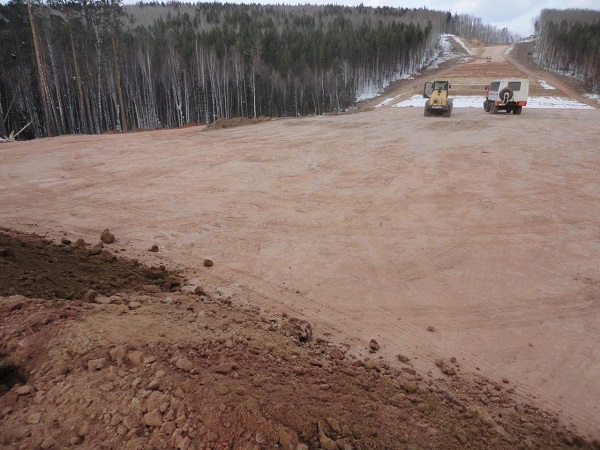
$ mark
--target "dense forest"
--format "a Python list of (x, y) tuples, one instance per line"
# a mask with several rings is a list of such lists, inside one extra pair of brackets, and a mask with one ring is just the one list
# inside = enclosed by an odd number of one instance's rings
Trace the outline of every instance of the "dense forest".
[(593, 93), (600, 93), (600, 11), (596, 11), (576, 9), (562, 10), (544, 9), (541, 13), (535, 24), (538, 36), (534, 58), (543, 67), (577, 77), (585, 81)]
[(505, 30), (497, 30), (473, 17), (420, 9), (326, 6), (271, 6), (210, 3), (142, 3), (125, 7), (117, 0), (55, 0), (31, 3), (20, 0), (11, 0), (7, 5), (0, 5), (0, 137), (23, 129), (20, 139), (72, 133), (97, 133), (180, 126), (189, 123), (210, 123), (219, 118), (271, 116), (295, 116), (343, 110), (353, 105), (357, 99), (380, 90), (392, 81), (421, 69), (441, 51), (440, 36), (444, 33), (461, 33), (491, 43), (507, 42), (515, 38)]

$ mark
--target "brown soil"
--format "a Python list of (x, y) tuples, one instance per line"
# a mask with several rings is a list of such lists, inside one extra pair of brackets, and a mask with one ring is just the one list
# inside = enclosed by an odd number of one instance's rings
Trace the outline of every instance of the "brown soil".
[(204, 130), (209, 130), (229, 128), (237, 127), (247, 125), (255, 124), (265, 122), (271, 120), (271, 118), (262, 116), (257, 118), (250, 118), (244, 117), (228, 119), (223, 118), (219, 119), (205, 127)]
[[(139, 283), (152, 283), (154, 270), (120, 258), (96, 257), (92, 262), (84, 249), (51, 244), (47, 239), (6, 231), (1, 233), (0, 286), (14, 292), (0, 302), (0, 423), (2, 428), (0, 449), (94, 448), (117, 449), (420, 449), (599, 448), (568, 432), (554, 416), (518, 400), (507, 380), (499, 384), (481, 377), (462, 375), (460, 365), (455, 359), (436, 361), (438, 373), (418, 374), (407, 356), (397, 355), (402, 367), (397, 370), (376, 355), (380, 345), (373, 339), (370, 343), (371, 358), (357, 359), (322, 338), (315, 338), (310, 323), (286, 315), (268, 316), (257, 307), (236, 307), (228, 296), (200, 288), (195, 293), (163, 293)], [(36, 276), (34, 291), (28, 282), (15, 282), (15, 265)], [(110, 296), (87, 302), (78, 297), (91, 286)], [(50, 300), (35, 299), (38, 292), (57, 298)], [(72, 301), (65, 301), (59, 292), (71, 292)]]
[(2, 273), (0, 280), (0, 296), (5, 296), (18, 294), (31, 298), (42, 298), (81, 299), (90, 290), (94, 290), (103, 295), (111, 295), (120, 291), (151, 285), (169, 289), (178, 287), (182, 282), (176, 275), (166, 270), (164, 266), (149, 268), (142, 265), (136, 260), (117, 258), (118, 248), (99, 242), (95, 246), (86, 245), (83, 240), (74, 243), (63, 237), (58, 245), (38, 236), (7, 232), (3, 229), (0, 233), (0, 269)]

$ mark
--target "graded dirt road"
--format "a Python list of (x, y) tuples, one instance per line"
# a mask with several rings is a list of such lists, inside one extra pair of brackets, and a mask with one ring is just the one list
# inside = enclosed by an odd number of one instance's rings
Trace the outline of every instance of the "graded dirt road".
[[(597, 110), (525, 110), (522, 116), (484, 114), (481, 110), (456, 109), (451, 119), (424, 119), (419, 108), (381, 108), (367, 113), (274, 121), (233, 129), (203, 131), (199, 128), (98, 136), (69, 136), (0, 146), (0, 221), (5, 227), (91, 241), (107, 226), (119, 237), (118, 245), (151, 264), (165, 262), (187, 269), (192, 281), (206, 283), (238, 300), (301, 316), (357, 354), (365, 353), (372, 337), (381, 344), (381, 354), (391, 361), (398, 353), (408, 355), (420, 370), (429, 371), (437, 358), (457, 357), (464, 371), (479, 372), (495, 380), (508, 379), (517, 391), (597, 437), (600, 396), (600, 275), (600, 195), (599, 114)], [(194, 273), (205, 257), (216, 261), (211, 270)], [(152, 244), (160, 246), (157, 254), (146, 251)]]

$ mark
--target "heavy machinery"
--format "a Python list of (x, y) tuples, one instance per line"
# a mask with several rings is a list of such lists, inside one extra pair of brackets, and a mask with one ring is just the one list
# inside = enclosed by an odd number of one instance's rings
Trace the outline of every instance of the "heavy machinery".
[(427, 117), (435, 114), (442, 115), (445, 117), (450, 117), (453, 107), (453, 100), (447, 96), (451, 86), (448, 81), (432, 81), (430, 82), (426, 82), (424, 86), (423, 97), (428, 99), (425, 104), (424, 111), (424, 115)]

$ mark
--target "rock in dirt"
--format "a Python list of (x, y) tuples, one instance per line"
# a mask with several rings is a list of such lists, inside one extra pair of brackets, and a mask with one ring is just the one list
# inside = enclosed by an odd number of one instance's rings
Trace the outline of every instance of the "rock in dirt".
[(110, 229), (105, 229), (101, 234), (101, 236), (100, 237), (102, 242), (108, 244), (112, 244), (115, 240), (115, 236), (108, 230)]
[(374, 353), (378, 351), (380, 349), (380, 345), (379, 344), (375, 339), (371, 339), (369, 345), (369, 351), (370, 353)]
[(127, 348), (125, 345), (121, 345), (113, 348), (110, 351), (110, 355), (113, 362), (120, 363), (124, 360), (127, 354)]
[(288, 321), (286, 327), (289, 332), (293, 335), (297, 337), (300, 342), (307, 342), (311, 340), (313, 336), (313, 332), (312, 327), (310, 323), (304, 320), (292, 317)]
[(83, 301), (91, 303), (95, 301), (97, 296), (98, 296), (98, 292), (92, 289), (89, 289), (84, 296)]
[(103, 249), (103, 245), (101, 244), (95, 244), (89, 251), (89, 255), (91, 256), (95, 256), (101, 254)]
[(367, 370), (371, 370), (375, 369), (379, 372), (381, 369), (380, 365), (379, 365), (378, 361), (370, 359), (365, 359), (362, 363), (363, 367)]
[(95, 300), (95, 303), (105, 305), (111, 304), (111, 298), (104, 296), (97, 296)]
[(156, 378), (155, 378), (151, 380), (147, 387), (149, 391), (150, 390), (159, 390), (160, 386), (160, 379)]
[(284, 428), (279, 431), (279, 442), (284, 450), (296, 450), (299, 442), (298, 437), (296, 432), (288, 428)]
[(435, 328), (434, 327), (430, 325), (430, 326), (427, 327), (427, 331), (431, 332), (435, 332)]
[(55, 447), (57, 443), (56, 442), (52, 437), (46, 437), (48, 438), (44, 439), (40, 446), (43, 450), (47, 450)]
[(83, 442), (83, 438), (79, 436), (74, 436), (70, 438), (69, 443), (73, 446), (81, 444)]
[(130, 301), (128, 305), (129, 309), (132, 310), (138, 309), (143, 305), (138, 301)]
[(349, 426), (340, 422), (334, 418), (328, 417), (327, 419), (318, 421), (317, 424), (319, 436), (319, 441), (321, 449), (328, 450), (350, 449), (354, 448), (355, 439)]
[(406, 356), (401, 354), (398, 354), (397, 357), (398, 360), (403, 363), (407, 363), (411, 360)]
[(191, 439), (187, 436), (183, 436), (177, 441), (176, 448), (178, 450), (189, 450), (191, 446)]
[(204, 267), (212, 267), (214, 264), (212, 260), (208, 259), (204, 259), (203, 264)]
[(342, 350), (338, 348), (333, 348), (335, 349), (330, 350), (329, 355), (332, 359), (338, 360), (342, 360), (345, 358), (345, 354)]
[(231, 362), (225, 362), (220, 364), (213, 369), (215, 373), (226, 375), (233, 371), (236, 367), (235, 363)]
[(27, 423), (30, 424), (37, 424), (40, 422), (41, 418), (41, 413), (31, 413), (27, 418)]
[(35, 390), (35, 388), (33, 386), (29, 385), (24, 385), (17, 389), (17, 394), (20, 395), (28, 395), (34, 392)]
[(104, 358), (99, 358), (97, 359), (89, 360), (87, 366), (88, 364), (88, 370), (93, 371), (97, 370), (101, 370), (105, 365), (106, 363), (106, 359)]
[(134, 365), (141, 365), (143, 362), (143, 352), (138, 350), (133, 350), (135, 351), (130, 351), (127, 355), (127, 359)]
[(435, 361), (436, 366), (440, 369), (443, 374), (451, 376), (456, 374), (456, 372), (455, 367), (451, 365), (440, 359), (439, 359)]
[(398, 383), (402, 389), (408, 393), (416, 393), (418, 390), (418, 386), (416, 383), (406, 380), (402, 380)]
[(175, 363), (176, 367), (186, 372), (190, 372), (194, 367), (194, 364), (188, 359), (184, 357), (178, 359)]
[(145, 414), (143, 419), (145, 424), (149, 426), (155, 427), (159, 427), (162, 425), (163, 421), (163, 417), (159, 410), (155, 409), (149, 412), (150, 413)]
[(151, 246), (149, 250), (151, 252), (158, 252), (159, 250), (159, 249), (158, 245), (155, 244)]

